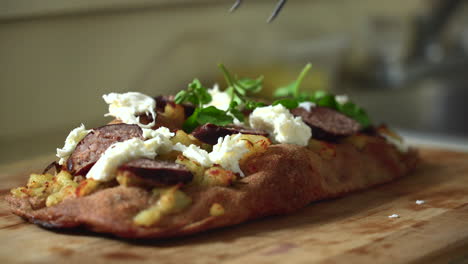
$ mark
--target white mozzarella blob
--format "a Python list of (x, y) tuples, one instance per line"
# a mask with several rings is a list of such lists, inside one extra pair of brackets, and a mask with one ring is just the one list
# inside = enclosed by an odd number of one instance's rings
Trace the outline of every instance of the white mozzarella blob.
[(158, 145), (158, 154), (165, 154), (171, 151), (172, 151), (173, 145), (173, 144), (170, 139), (175, 135), (174, 133), (170, 131), (167, 127), (161, 127), (157, 129), (156, 130), (143, 128), (143, 137), (146, 139), (155, 139)]
[(115, 143), (108, 148), (94, 165), (88, 173), (86, 177), (92, 179), (99, 181), (111, 181), (116, 175), (116, 171), (119, 166), (134, 159), (145, 158), (153, 159), (156, 155), (156, 147), (157, 143), (155, 139), (151, 139), (146, 141), (137, 138), (133, 138), (122, 142)]
[(241, 134), (237, 134), (235, 135), (228, 135), (223, 138), (219, 138), (217, 144), (213, 146), (213, 150), (209, 153), (209, 157), (212, 163), (219, 165), (225, 169), (233, 171), (235, 173), (239, 173), (242, 177), (244, 175), (239, 166), (239, 161), (249, 150), (247, 146), (247, 142), (245, 140), (241, 140)]
[[(155, 125), (156, 115), (155, 110), (156, 106), (156, 102), (154, 98), (141, 93), (135, 92), (121, 93), (123, 94), (115, 93), (111, 93), (103, 96), (103, 98), (108, 105), (109, 103), (109, 113), (105, 114), (105, 116), (112, 116), (118, 119), (127, 124), (136, 124), (143, 128), (150, 128)], [(140, 114), (151, 115), (153, 121), (147, 125), (141, 124), (138, 115)]]
[(281, 143), (294, 144), (302, 146), (306, 146), (312, 136), (312, 132), (309, 126), (303, 122), (301, 117), (294, 117), (287, 108), (280, 104), (273, 106), (268, 106), (257, 108), (252, 112), (249, 119), (251, 128), (263, 130), (269, 132), (271, 140), (276, 143)]
[(238, 173), (242, 176), (244, 175), (239, 166), (239, 161), (249, 150), (245, 141), (240, 139), (242, 134), (237, 134), (235, 135), (228, 135), (223, 138), (219, 138), (217, 144), (213, 146), (213, 150), (209, 153), (206, 151), (195, 145), (186, 146), (178, 143), (174, 146), (174, 150), (181, 151), (184, 156), (200, 164), (205, 167), (210, 167), (215, 164), (219, 165), (223, 168)]
[(188, 146), (186, 146), (180, 143), (176, 143), (178, 144), (174, 145), (174, 150), (182, 152), (182, 155), (188, 158), (193, 161), (197, 162), (204, 167), (209, 167), (213, 165), (209, 157), (209, 153), (205, 150), (201, 149), (199, 146), (192, 144)]
[(299, 103), (299, 106), (297, 106), (306, 110), (306, 111), (310, 112), (312, 108), (316, 106), (316, 104), (312, 102), (306, 102), (308, 101)]
[(63, 148), (57, 148), (57, 152), (56, 156), (61, 159), (57, 162), (61, 165), (64, 165), (66, 161), (71, 154), (75, 149), (77, 145), (91, 130), (86, 130), (84, 125), (82, 123), (81, 126), (74, 129), (70, 132), (65, 141)]
[(228, 93), (219, 90), (219, 87), (216, 83), (213, 88), (209, 89), (208, 88), (208, 92), (211, 96), (213, 100), (209, 103), (204, 105), (205, 107), (212, 106), (213, 106), (221, 110), (226, 111), (229, 107), (229, 106), (231, 99), (230, 95)]
[(336, 95), (335, 98), (336, 102), (341, 105), (345, 104), (345, 103), (349, 102), (349, 97), (346, 95)]

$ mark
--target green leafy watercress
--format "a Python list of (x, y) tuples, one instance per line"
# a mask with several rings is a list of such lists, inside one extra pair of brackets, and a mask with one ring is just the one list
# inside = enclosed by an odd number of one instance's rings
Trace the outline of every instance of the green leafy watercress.
[(319, 106), (328, 107), (334, 109), (351, 118), (359, 122), (363, 128), (369, 127), (371, 125), (371, 121), (365, 110), (352, 102), (348, 102), (341, 104), (336, 101), (335, 95), (324, 91), (315, 91), (313, 94), (301, 93), (299, 91), (300, 86), (305, 76), (309, 71), (312, 65), (309, 62), (303, 69), (296, 80), (288, 85), (283, 87), (280, 87), (275, 91), (274, 96), (278, 98), (281, 97), (287, 97), (274, 101), (273, 105), (281, 104), (288, 109), (296, 108), (301, 102), (312, 102)]
[(183, 127), (184, 131), (189, 132), (193, 131), (197, 126), (207, 123), (211, 123), (222, 126), (233, 122), (233, 118), (224, 111), (220, 110), (213, 106), (205, 107), (203, 106), (209, 103), (213, 99), (209, 93), (207, 88), (202, 85), (198, 79), (194, 79), (188, 86), (187, 90), (183, 90), (176, 94), (175, 99), (175, 103), (180, 104), (185, 102), (189, 102), (193, 104), (196, 108), (193, 114), (184, 122)]
[(189, 84), (187, 89), (179, 92), (175, 98), (175, 103), (180, 104), (187, 102), (191, 103), (196, 107), (194, 113), (184, 122), (183, 127), (184, 131), (189, 132), (193, 131), (198, 126), (208, 123), (210, 123), (221, 126), (232, 124), (234, 120), (234, 117), (240, 121), (244, 121), (244, 116), (240, 109), (245, 108), (251, 110), (264, 104), (247, 99), (246, 95), (249, 93), (254, 93), (258, 92), (262, 89), (263, 75), (256, 79), (233, 77), (229, 72), (224, 65), (220, 64), (219, 67), (223, 73), (223, 74), (228, 85), (226, 92), (230, 95), (231, 99), (228, 109), (225, 111), (219, 109), (213, 106), (203, 107), (207, 104), (210, 103), (212, 99), (207, 88), (203, 86), (199, 80), (195, 79)]
[(298, 98), (299, 94), (299, 89), (302, 82), (304, 78), (312, 67), (311, 63), (308, 63), (303, 69), (296, 80), (286, 86), (280, 87), (274, 92), (274, 96), (277, 97), (286, 97), (290, 96), (294, 98)]
[[(262, 88), (263, 76), (258, 77), (257, 79), (243, 78), (239, 79), (230, 74), (230, 73), (222, 63), (218, 65), (223, 74), (228, 87), (225, 91), (231, 96), (231, 100), (228, 111), (236, 115), (233, 111), (235, 112), (241, 107), (248, 103), (250, 108), (256, 106), (255, 102), (250, 100), (246, 97), (248, 93), (255, 93), (259, 92)], [(241, 121), (243, 120), (243, 114)]]

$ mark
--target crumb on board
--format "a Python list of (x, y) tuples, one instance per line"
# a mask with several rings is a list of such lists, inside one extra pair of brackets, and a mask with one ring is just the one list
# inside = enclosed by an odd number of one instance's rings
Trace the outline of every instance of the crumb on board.
[(415, 204), (416, 203), (418, 205), (424, 204), (426, 202), (423, 200), (416, 200)]
[(388, 218), (400, 218), (400, 215), (396, 214), (391, 214), (393, 215), (388, 216)]

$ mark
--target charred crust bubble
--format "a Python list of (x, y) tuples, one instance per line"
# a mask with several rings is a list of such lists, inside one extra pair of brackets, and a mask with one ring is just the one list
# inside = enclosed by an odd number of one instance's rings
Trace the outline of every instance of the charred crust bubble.
[(131, 161), (119, 167), (119, 171), (129, 172), (133, 175), (150, 181), (156, 185), (172, 185), (182, 183), (184, 184), (190, 182), (193, 178), (192, 173), (182, 165), (173, 162), (165, 161), (142, 158), (135, 160)]
[(291, 110), (291, 113), (295, 116), (300, 116), (305, 123), (312, 129), (313, 138), (332, 141), (340, 137), (347, 136), (357, 133), (362, 129), (361, 125), (355, 120), (333, 109), (326, 107), (314, 107), (309, 111), (303, 108), (296, 108)]
[(138, 125), (122, 124), (117, 124), (107, 125), (94, 129), (79, 142), (73, 153), (72, 153), (67, 161), (67, 169), (74, 175), (85, 175), (97, 161), (106, 150), (108, 147), (117, 142), (122, 142), (132, 138), (138, 138), (143, 139), (141, 128)]
[(201, 141), (212, 145), (217, 144), (218, 138), (223, 137), (227, 135), (237, 134), (241, 133), (242, 134), (246, 134), (266, 136), (267, 138), (268, 133), (262, 130), (251, 129), (239, 126), (219, 126), (212, 124), (208, 123), (198, 127), (192, 132), (192, 135)]

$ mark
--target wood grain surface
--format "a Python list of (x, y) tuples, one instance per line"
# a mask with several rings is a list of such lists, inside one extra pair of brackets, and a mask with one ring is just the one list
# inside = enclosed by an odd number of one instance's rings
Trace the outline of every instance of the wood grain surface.
[[(123, 240), (78, 230), (64, 232), (50, 231), (25, 222), (17, 216), (11, 214), (3, 197), (11, 188), (25, 183), (29, 172), (39, 172), (53, 157), (49, 156), (0, 167), (0, 263), (106, 263), (110, 262), (133, 263), (341, 263), (449, 263), (453, 264), (468, 263), (468, 154), (434, 149), (423, 149), (421, 153), (423, 161), (419, 168), (411, 175), (395, 182), (333, 200), (316, 202), (293, 215), (267, 218), (236, 226), (212, 231), (184, 238), (160, 240)], [(425, 204), (417, 205), (415, 200), (424, 200)], [(399, 218), (387, 218), (393, 214), (399, 214)]]

